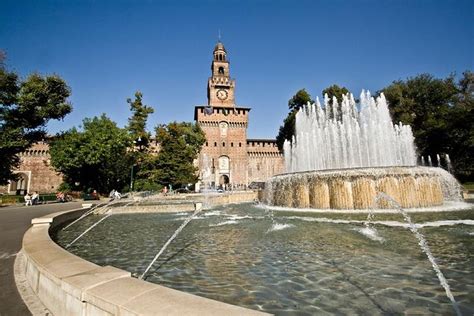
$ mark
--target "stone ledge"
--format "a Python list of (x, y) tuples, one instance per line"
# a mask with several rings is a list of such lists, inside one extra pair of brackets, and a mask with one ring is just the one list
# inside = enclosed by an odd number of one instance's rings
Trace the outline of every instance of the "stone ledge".
[(54, 315), (269, 315), (264, 313), (224, 303), (182, 292), (137, 279), (131, 277), (129, 272), (109, 266), (101, 267), (78, 257), (68, 252), (52, 241), (49, 235), (49, 228), (74, 217), (83, 209), (56, 213), (32, 220), (33, 226), (24, 234), (22, 251), (26, 262), (24, 269), (27, 282), (46, 308)]

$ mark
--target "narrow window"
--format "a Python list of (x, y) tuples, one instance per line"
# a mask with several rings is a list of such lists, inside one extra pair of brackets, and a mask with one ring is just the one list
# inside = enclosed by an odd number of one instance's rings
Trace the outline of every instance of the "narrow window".
[(225, 142), (224, 143), (223, 141), (222, 146), (225, 147)]
[(232, 143), (234, 142), (231, 142), (231, 146), (232, 148), (234, 144)]
[(217, 147), (217, 142), (214, 142), (214, 146)]

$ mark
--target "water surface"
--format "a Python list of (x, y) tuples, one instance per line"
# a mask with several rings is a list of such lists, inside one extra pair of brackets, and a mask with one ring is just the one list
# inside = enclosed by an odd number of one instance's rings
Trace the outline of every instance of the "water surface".
[[(366, 216), (359, 214), (318, 214), (286, 212), (270, 213), (264, 209), (248, 204), (219, 207), (201, 214), (183, 230), (150, 270), (148, 281), (186, 292), (253, 309), (283, 315), (293, 314), (302, 315), (359, 314), (372, 315), (414, 313), (444, 315), (454, 314), (452, 307), (431, 266), (409, 229), (401, 226), (403, 219), (401, 215), (374, 215), (375, 224), (368, 229), (363, 222)], [(163, 245), (189, 214), (185, 213), (162, 214), (117, 214), (106, 219), (67, 250), (99, 265), (111, 265), (140, 275)], [(444, 213), (419, 213), (411, 215), (414, 222), (424, 224), (421, 229), (464, 314), (474, 314), (474, 210)], [(66, 245), (101, 217), (95, 215), (86, 218), (64, 231), (58, 231), (54, 237), (61, 246)], [(451, 221), (448, 227), (445, 220)]]

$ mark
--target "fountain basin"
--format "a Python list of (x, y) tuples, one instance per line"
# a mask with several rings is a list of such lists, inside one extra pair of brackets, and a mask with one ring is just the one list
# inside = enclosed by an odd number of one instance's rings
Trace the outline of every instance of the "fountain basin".
[(100, 266), (75, 256), (59, 246), (51, 240), (49, 233), (83, 213), (83, 209), (59, 212), (32, 220), (33, 225), (25, 234), (23, 240), (21, 254), (25, 261), (23, 268), (27, 282), (37, 297), (53, 315), (191, 315), (195, 314), (210, 315), (267, 315), (264, 313), (251, 310), (186, 293), (133, 278), (130, 272), (108, 265)]
[[(452, 315), (452, 307), (436, 277), (428, 260), (400, 214), (374, 214), (370, 228), (366, 228), (367, 213), (329, 212), (324, 214), (305, 212), (269, 212), (266, 207), (249, 204), (234, 204), (214, 208), (195, 217), (169, 246), (147, 275), (147, 281), (207, 298), (279, 315), (292, 313), (300, 315), (343, 314), (355, 315), (410, 314)], [(113, 215), (68, 249), (72, 253), (101, 266), (113, 266), (140, 276), (156, 253), (189, 215), (180, 213), (130, 213)], [(425, 236), (464, 314), (469, 315), (473, 313), (474, 291), (472, 239), (474, 220), (472, 206), (462, 211), (423, 212), (419, 209), (409, 215)], [(65, 230), (59, 230), (52, 238), (64, 246), (104, 215), (92, 215)]]
[(358, 168), (301, 172), (278, 175), (273, 177), (267, 182), (263, 200), (267, 205), (295, 208), (335, 209), (359, 209), (382, 208), (392, 208), (386, 201), (381, 201), (376, 207), (375, 203), (377, 192), (383, 192), (394, 198), (403, 208), (429, 207), (442, 205), (444, 201), (456, 201), (461, 200), (461, 188), (453, 176), (441, 168), (425, 167), (396, 167)]

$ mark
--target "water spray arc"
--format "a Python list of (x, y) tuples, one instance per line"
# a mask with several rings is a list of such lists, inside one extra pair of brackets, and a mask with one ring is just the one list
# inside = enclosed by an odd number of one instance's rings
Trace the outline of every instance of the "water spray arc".
[(68, 248), (81, 238), (88, 232), (98, 225), (99, 224), (113, 214), (111, 213), (109, 213), (98, 221), (96, 222), (88, 228), (76, 238), (71, 242), (65, 246), (66, 250)]
[(377, 204), (382, 200), (387, 201), (401, 213), (404, 219), (409, 225), (410, 231), (414, 234), (418, 241), (419, 246), (428, 258), (439, 280), (441, 285), (444, 289), (447, 296), (451, 302), (456, 315), (460, 316), (462, 315), (458, 305), (450, 289), (450, 287), (445, 277), (437, 263), (432, 253), (424, 236), (420, 233), (408, 214), (393, 198), (386, 194), (380, 191), (377, 196)]
[(202, 210), (202, 204), (200, 203), (196, 203), (195, 208), (195, 210), (192, 215), (187, 218), (167, 241), (162, 247), (159, 252), (158, 252), (150, 263), (145, 270), (139, 277), (140, 280), (144, 279), (146, 275), (149, 271), (150, 269), (156, 261), (162, 254), (167, 248), (169, 245), (178, 235), (188, 224), (191, 220), (195, 218)]

